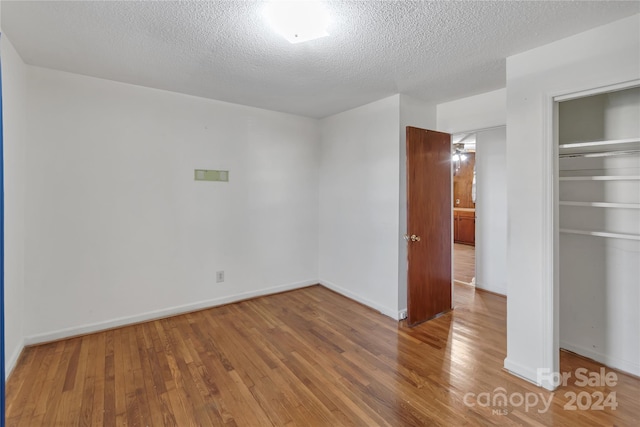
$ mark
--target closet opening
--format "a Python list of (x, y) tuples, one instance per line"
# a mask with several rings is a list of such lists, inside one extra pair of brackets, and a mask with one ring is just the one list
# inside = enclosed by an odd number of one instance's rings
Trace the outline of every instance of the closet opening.
[(555, 234), (557, 255), (555, 259), (558, 331), (559, 349), (573, 352), (613, 368), (638, 376), (640, 372), (640, 241), (640, 119), (640, 86), (635, 82), (625, 87), (618, 87), (597, 93), (587, 92), (554, 98), (555, 108), (557, 154)]

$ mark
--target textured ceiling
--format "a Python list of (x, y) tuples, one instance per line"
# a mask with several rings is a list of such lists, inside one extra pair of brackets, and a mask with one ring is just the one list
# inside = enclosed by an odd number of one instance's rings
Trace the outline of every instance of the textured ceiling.
[(405, 93), (427, 101), (440, 102), (505, 87), (505, 57), (640, 12), (640, 2), (587, 1), (499, 2), (327, 1), (333, 19), (328, 37), (300, 44), (291, 44), (272, 31), (262, 18), (263, 2), (247, 1), (172, 2), (94, 1), (8, 1), (2, 0), (2, 27), (24, 60), (29, 64), (145, 86), (313, 117), (325, 117), (397, 93)]

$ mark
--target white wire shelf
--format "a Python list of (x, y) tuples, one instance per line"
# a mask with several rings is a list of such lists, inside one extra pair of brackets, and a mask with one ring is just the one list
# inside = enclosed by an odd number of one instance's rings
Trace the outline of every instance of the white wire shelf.
[(636, 209), (640, 209), (640, 203), (623, 203), (601, 202), (587, 202), (565, 201), (561, 201), (558, 203), (562, 206), (592, 207), (609, 208), (617, 208)]
[(559, 149), (561, 154), (572, 154), (596, 152), (604, 150), (611, 151), (616, 151), (635, 150), (640, 149), (640, 138), (624, 138), (626, 139), (607, 140), (583, 142), (560, 144)]
[(599, 237), (611, 238), (631, 240), (640, 241), (640, 235), (629, 234), (623, 233), (614, 233), (601, 231), (597, 231), (574, 229), (562, 229), (558, 229), (560, 233), (571, 234), (583, 235)]
[(563, 144), (559, 144), (559, 158), (590, 157), (603, 157), (627, 155), (636, 155), (640, 154), (640, 138), (627, 138), (625, 139), (607, 140), (571, 143)]
[(559, 177), (559, 181), (629, 181), (640, 180), (640, 175), (618, 176), (593, 175), (592, 175), (587, 176), (573, 176)]

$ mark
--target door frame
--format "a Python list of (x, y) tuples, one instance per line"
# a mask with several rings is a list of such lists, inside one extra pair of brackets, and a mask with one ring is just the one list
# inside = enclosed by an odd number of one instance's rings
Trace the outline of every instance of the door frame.
[[(407, 216), (406, 209), (408, 205), (406, 198), (407, 194), (406, 181), (406, 140), (404, 137), (401, 142), (400, 163), (400, 216), (398, 237), (399, 249), (399, 291), (400, 301), (404, 303), (404, 308), (399, 308), (396, 319), (403, 320), (407, 318), (408, 296), (408, 258), (407, 243), (403, 237), (407, 232)], [(450, 212), (452, 225), (451, 232), (451, 246), (452, 268), (451, 272), (452, 282), (451, 290), (452, 308), (455, 308), (454, 266), (455, 265), (454, 242), (453, 215), (453, 204)], [(506, 123), (484, 127), (469, 129), (455, 129), (448, 131), (452, 136), (457, 134), (466, 133), (473, 133), (477, 134), (486, 131), (501, 129), (506, 129)], [(476, 233), (476, 257), (478, 252), (477, 231)], [(453, 179), (451, 181), (451, 196), (453, 199)], [(476, 231), (482, 218), (476, 220)], [(476, 261), (475, 276), (477, 282), (477, 263)], [(403, 129), (402, 135), (406, 135), (406, 125)], [(451, 176), (453, 177), (453, 164), (451, 164)], [(476, 145), (476, 157), (479, 148)], [(418, 124), (413, 127), (420, 127)]]
[[(477, 284), (478, 274), (478, 265), (479, 241), (482, 241), (482, 236), (479, 240), (478, 235), (479, 223), (483, 221), (482, 217), (480, 218), (477, 217), (477, 212), (476, 210), (475, 229), (475, 247), (474, 245), (475, 255), (474, 276)], [(487, 131), (502, 129), (506, 129), (506, 124), (502, 125), (499, 125), (482, 128), (452, 132), (451, 135), (466, 134), (478, 134)], [(452, 235), (452, 277), (455, 284), (455, 278), (454, 274), (455, 270), (455, 251), (453, 243), (453, 234)], [(477, 164), (478, 153), (481, 149), (481, 144), (478, 143), (476, 138), (476, 166)], [(453, 162), (452, 164), (452, 200), (453, 198)], [(453, 205), (452, 208), (452, 222), (453, 220)], [(476, 191), (478, 187), (478, 182), (476, 184)], [(475, 283), (473, 288), (476, 288)], [(453, 142), (452, 144), (452, 151), (453, 149)], [(454, 291), (453, 286), (452, 287), (452, 291)], [(475, 177), (478, 180), (478, 176)], [(453, 233), (453, 227), (451, 232)]]
[(3, 137), (3, 123), (2, 80), (1, 65), (0, 68), (0, 243), (0, 335), (0, 373), (2, 380), (0, 386), (0, 426), (5, 427), (5, 380), (6, 376), (5, 371), (5, 323), (4, 282), (4, 247), (5, 243), (4, 236), (4, 160)]
[[(454, 209), (453, 203), (455, 203), (454, 184), (454, 174), (453, 159), (451, 162), (451, 198), (452, 202), (451, 209), (452, 233), (451, 242), (452, 242), (451, 247), (452, 271), (451, 275), (452, 279), (452, 309), (455, 308), (455, 302), (454, 298), (455, 286), (455, 232)], [(481, 131), (462, 131), (460, 132), (451, 133), (451, 150), (452, 156), (454, 148), (453, 136), (461, 134), (475, 134)], [(477, 246), (477, 224), (474, 227), (474, 250), (475, 256), (477, 256), (476, 250)], [(475, 288), (475, 280), (477, 276), (477, 263), (474, 261), (474, 283), (473, 287)], [(476, 157), (477, 155), (477, 141), (476, 143)], [(475, 223), (477, 223), (477, 217), (475, 219)]]

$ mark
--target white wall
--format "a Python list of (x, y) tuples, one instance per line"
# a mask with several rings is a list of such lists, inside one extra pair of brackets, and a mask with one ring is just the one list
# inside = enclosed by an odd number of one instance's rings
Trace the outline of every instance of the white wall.
[(320, 178), (319, 277), (322, 284), (343, 294), (370, 306), (391, 317), (397, 317), (398, 301), (398, 241), (399, 219), (399, 125), (400, 95), (395, 95), (388, 98), (326, 118), (321, 121), (322, 141), (320, 160)]
[[(26, 341), (37, 342), (315, 283), (317, 278), (319, 128), (316, 120), (39, 68), (29, 67), (29, 132), (26, 219)], [(194, 168), (230, 170), (228, 183), (194, 182)], [(226, 282), (217, 285), (215, 277), (218, 270), (225, 270)]]
[(501, 127), (476, 133), (476, 178), (477, 183), (476, 216), (476, 287), (501, 294), (507, 295), (507, 268), (506, 264), (507, 250), (507, 205), (506, 164), (506, 127)]
[(5, 373), (7, 377), (11, 371), (24, 345), (24, 288), (25, 186), (25, 155), (27, 120), (26, 113), (26, 95), (27, 91), (26, 66), (4, 33), (1, 38), (3, 124), (4, 164), (4, 224), (5, 228), (4, 245), (5, 256), (4, 263), (5, 275), (4, 279), (5, 317)]
[(459, 133), (479, 130), (502, 126), (506, 125), (506, 90), (505, 88), (448, 102), (437, 105), (437, 130), (449, 133)]
[(409, 126), (432, 130), (436, 130), (436, 105), (419, 100), (400, 93), (400, 121), (399, 138), (400, 153), (399, 157), (400, 167), (400, 207), (399, 214), (400, 230), (398, 234), (399, 250), (398, 301), (398, 306), (399, 316), (402, 317), (407, 308), (407, 294), (408, 252), (407, 242), (403, 237), (407, 232), (407, 198), (406, 149), (406, 127)]
[(553, 198), (554, 192), (553, 167), (552, 96), (633, 80), (640, 77), (640, 15), (636, 15), (512, 57), (507, 58), (507, 141), (508, 258), (507, 345), (506, 369), (551, 389), (551, 383), (538, 381), (537, 368), (558, 370), (558, 290), (553, 286), (558, 274), (554, 269), (555, 249), (553, 218)]

